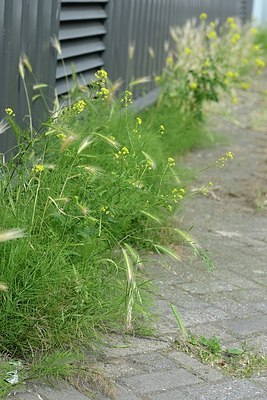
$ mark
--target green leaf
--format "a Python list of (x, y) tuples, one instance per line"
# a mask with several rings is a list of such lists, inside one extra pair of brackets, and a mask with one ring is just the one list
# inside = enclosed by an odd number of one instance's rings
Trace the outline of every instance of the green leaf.
[(231, 348), (233, 349), (227, 349), (227, 353), (231, 355), (242, 355), (244, 352), (244, 350), (236, 348)]
[(161, 245), (158, 245), (154, 244), (155, 249), (160, 252), (162, 252), (171, 257), (177, 261), (181, 262), (181, 258), (174, 253), (173, 251), (166, 247)]
[(146, 211), (142, 210), (140, 210), (140, 214), (141, 213), (150, 218), (159, 224), (162, 224), (162, 222), (159, 218), (152, 214)]

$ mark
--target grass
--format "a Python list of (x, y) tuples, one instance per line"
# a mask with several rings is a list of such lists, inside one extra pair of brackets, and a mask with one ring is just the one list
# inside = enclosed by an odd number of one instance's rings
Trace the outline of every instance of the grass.
[(252, 349), (248, 349), (244, 344), (241, 348), (223, 348), (218, 338), (214, 336), (209, 338), (202, 336), (198, 338), (194, 336), (190, 336), (185, 340), (177, 340), (175, 344), (179, 350), (190, 354), (205, 364), (218, 368), (222, 372), (240, 378), (249, 378), (265, 369), (266, 365), (266, 358), (262, 355), (256, 353)]
[[(11, 357), (21, 357), (27, 360), (55, 349), (75, 349), (86, 343), (89, 347), (109, 330), (140, 331), (148, 325), (147, 305), (150, 297), (147, 282), (142, 273), (142, 260), (139, 254), (142, 249), (152, 249), (176, 256), (161, 244), (162, 232), (174, 231), (170, 224), (170, 219), (180, 203), (187, 195), (183, 185), (185, 171), (180, 172), (175, 165), (176, 154), (184, 152), (206, 135), (201, 125), (192, 121), (187, 125), (178, 113), (170, 119), (171, 110), (162, 110), (161, 125), (167, 126), (163, 133), (154, 118), (161, 110), (147, 111), (137, 118), (128, 107), (122, 108), (105, 98), (79, 100), (43, 125), (42, 133), (32, 140), (22, 135), (11, 112), (7, 117), (18, 135), (20, 153), (1, 168), (2, 178), (0, 182), (0, 218), (2, 232), (11, 228), (24, 228), (24, 236), (14, 240), (7, 240), (0, 244), (0, 266), (1, 280), (9, 289), (0, 293), (1, 301), (0, 328), (5, 333), (1, 338), (0, 350)], [(172, 129), (175, 124), (183, 129)], [(189, 134), (187, 143), (185, 133)], [(176, 232), (177, 239), (181, 236)]]

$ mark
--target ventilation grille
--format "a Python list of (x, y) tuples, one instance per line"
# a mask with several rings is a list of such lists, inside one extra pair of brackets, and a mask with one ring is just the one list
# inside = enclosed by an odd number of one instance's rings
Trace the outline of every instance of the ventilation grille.
[(103, 37), (106, 32), (104, 25), (105, 20), (107, 16), (105, 9), (108, 0), (61, 0), (59, 39), (62, 51), (62, 54), (58, 56), (56, 76), (56, 87), (58, 96), (64, 94), (74, 85), (72, 75), (73, 71), (77, 74), (79, 81), (84, 84), (88, 83), (93, 76), (96, 70), (103, 66), (102, 54), (105, 48), (103, 42)]

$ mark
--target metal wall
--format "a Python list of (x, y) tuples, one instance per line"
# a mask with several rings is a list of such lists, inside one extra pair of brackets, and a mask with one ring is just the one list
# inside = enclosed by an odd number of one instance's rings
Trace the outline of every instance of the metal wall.
[[(49, 85), (42, 90), (50, 103), (53, 99), (56, 80), (57, 76), (57, 88), (60, 93), (64, 93), (66, 89), (63, 73), (62, 57), (66, 62), (67, 71), (71, 71), (71, 64), (77, 65), (82, 74), (82, 79), (90, 77), (98, 66), (104, 65), (113, 81), (121, 77), (125, 86), (131, 79), (160, 74), (168, 51), (169, 30), (171, 26), (183, 25), (187, 19), (198, 16), (202, 12), (207, 12), (211, 19), (219, 18), (223, 21), (226, 17), (235, 15), (245, 19), (251, 17), (252, 0), (102, 0), (0, 0), (0, 121), (4, 114), (4, 109), (10, 107), (14, 109), (17, 121), (26, 127), (28, 110), (21, 78), (18, 73), (19, 58), (24, 52), (30, 60), (37, 81)], [(15, 139), (10, 131), (0, 135), (0, 153), (12, 148), (15, 143)], [(32, 106), (36, 125), (45, 117), (46, 109), (42, 100), (38, 99)], [(53, 36), (59, 37), (62, 45), (62, 55), (57, 55), (50, 42)], [(140, 95), (153, 89), (153, 83), (149, 82), (136, 92)], [(30, 99), (34, 93), (31, 89), (35, 79), (27, 74), (27, 83)], [(129, 58), (129, 49), (133, 54)]]
[[(54, 90), (56, 71), (56, 54), (50, 43), (51, 36), (58, 35), (60, 0), (0, 0), (0, 55), (1, 59), (0, 68), (0, 121), (5, 114), (5, 108), (10, 107), (15, 111), (17, 122), (26, 126), (28, 121), (24, 116), (29, 114), (22, 82), (18, 72), (19, 59), (21, 55), (26, 54), (29, 59), (37, 81), (48, 84), (48, 87), (43, 89), (44, 94), (50, 103), (54, 96)], [(0, 135), (0, 153), (4, 152), (15, 145), (15, 139), (12, 132), (8, 131)], [(46, 111), (43, 100), (39, 99), (33, 104), (33, 111), (36, 123), (43, 118)], [(26, 73), (26, 78), (30, 99), (33, 95), (32, 86), (35, 82), (33, 77)]]
[[(251, 17), (252, 0), (145, 0), (109, 0), (109, 4), (107, 9), (108, 17), (106, 26), (107, 32), (104, 43), (106, 47), (104, 55), (104, 64), (112, 80), (121, 78), (125, 84), (126, 87), (131, 79), (159, 74), (163, 67), (168, 50), (169, 32), (171, 26), (183, 25), (187, 19), (199, 16), (201, 12), (206, 12), (211, 20), (218, 18), (223, 21), (229, 16), (237, 16), (244, 20)], [(149, 90), (154, 86), (151, 82), (146, 89)], [(131, 53), (134, 51), (133, 58), (129, 57), (129, 48)], [(142, 94), (142, 90), (138, 94)]]

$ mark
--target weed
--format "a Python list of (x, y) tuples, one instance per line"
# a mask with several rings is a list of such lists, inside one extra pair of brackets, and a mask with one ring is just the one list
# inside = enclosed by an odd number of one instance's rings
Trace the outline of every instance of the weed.
[(198, 338), (194, 336), (189, 336), (187, 340), (176, 340), (176, 347), (180, 350), (185, 352), (191, 354), (202, 362), (209, 365), (217, 367), (221, 371), (232, 376), (248, 378), (264, 369), (266, 365), (266, 358), (262, 355), (256, 353), (249, 349), (244, 345), (240, 348), (223, 348), (218, 338), (214, 336), (210, 338), (207, 338), (203, 336)]

